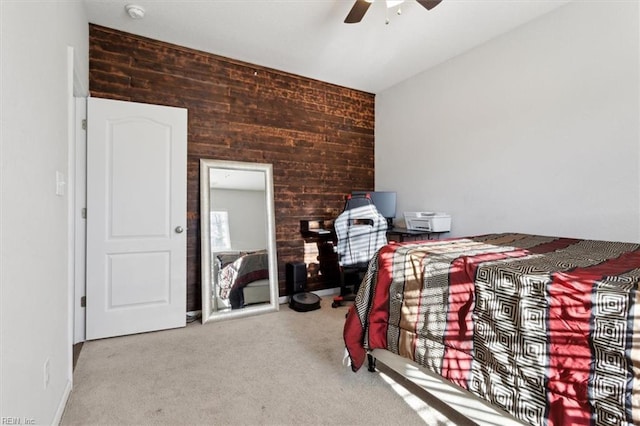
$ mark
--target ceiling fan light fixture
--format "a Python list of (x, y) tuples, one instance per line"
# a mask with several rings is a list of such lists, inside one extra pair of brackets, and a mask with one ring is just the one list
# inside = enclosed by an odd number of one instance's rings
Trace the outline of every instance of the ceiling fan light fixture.
[[(344, 23), (350, 24), (359, 23), (362, 19), (374, 0), (355, 0), (353, 5), (344, 21)], [(421, 5), (429, 11), (443, 1), (441, 0), (415, 0)], [(402, 13), (400, 6), (405, 0), (385, 0), (387, 8), (387, 15), (388, 13), (388, 9), (398, 5), (398, 16)], [(388, 16), (387, 18), (387, 24), (388, 22)]]
[(131, 4), (125, 5), (125, 9), (127, 13), (132, 19), (137, 20), (143, 19), (145, 15), (145, 9), (142, 7), (137, 5)]
[(386, 0), (386, 7), (388, 8), (392, 8), (401, 4), (405, 1), (403, 0)]

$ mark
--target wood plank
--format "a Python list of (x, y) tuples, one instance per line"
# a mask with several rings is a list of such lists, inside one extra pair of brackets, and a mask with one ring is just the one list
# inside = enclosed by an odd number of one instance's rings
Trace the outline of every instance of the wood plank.
[[(200, 309), (199, 158), (208, 158), (272, 163), (274, 172), (279, 281), (280, 296), (286, 295), (284, 265), (288, 262), (301, 261), (304, 256), (304, 243), (299, 233), (299, 219), (309, 216), (332, 219), (343, 210), (343, 197), (354, 189), (374, 189), (374, 133), (375, 97), (371, 94), (151, 39), (91, 24), (90, 29), (90, 92), (92, 96), (182, 107), (189, 109), (188, 138), (187, 216), (188, 220), (187, 251), (187, 311)], [(317, 290), (334, 287), (337, 283), (324, 281), (317, 277), (308, 284), (310, 289)]]

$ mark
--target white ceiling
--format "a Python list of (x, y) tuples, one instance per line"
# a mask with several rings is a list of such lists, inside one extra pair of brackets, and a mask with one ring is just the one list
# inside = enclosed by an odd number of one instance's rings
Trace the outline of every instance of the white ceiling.
[(263, 191), (265, 190), (265, 173), (262, 171), (240, 170), (229, 168), (219, 168), (211, 167), (209, 171), (210, 188), (225, 189)]
[[(85, 0), (89, 22), (100, 25), (311, 78), (373, 93), (377, 93), (403, 80), (449, 59), (569, 2), (569, 0), (445, 0), (429, 12), (414, 0), (406, 0), (402, 6), (402, 15), (395, 15), (396, 8), (388, 10), (381, 0), (371, 5), (362, 22), (355, 24), (343, 24), (344, 20), (355, 0)], [(132, 20), (125, 11), (125, 4), (141, 5), (147, 12), (143, 20)], [(388, 15), (390, 24), (384, 24)]]

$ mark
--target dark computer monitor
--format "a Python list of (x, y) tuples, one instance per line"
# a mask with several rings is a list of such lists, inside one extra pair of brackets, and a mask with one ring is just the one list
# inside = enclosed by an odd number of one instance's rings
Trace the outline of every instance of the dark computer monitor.
[(396, 216), (396, 192), (392, 191), (352, 191), (352, 195), (362, 195), (369, 194), (373, 203), (382, 216), (386, 218), (389, 224), (392, 225), (392, 221)]

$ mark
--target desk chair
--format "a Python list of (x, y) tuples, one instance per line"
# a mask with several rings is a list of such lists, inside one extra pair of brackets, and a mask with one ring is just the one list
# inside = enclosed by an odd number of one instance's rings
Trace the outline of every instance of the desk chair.
[[(338, 261), (340, 268), (340, 279), (341, 289), (340, 296), (334, 297), (332, 307), (337, 307), (346, 301), (354, 301), (360, 283), (367, 269), (369, 262), (378, 250), (387, 243), (386, 233), (387, 227), (387, 221), (377, 210), (368, 194), (347, 196), (344, 209), (334, 222), (334, 227), (337, 239), (337, 247)], [(348, 290), (345, 276), (349, 274), (357, 274), (357, 280), (352, 293)]]

